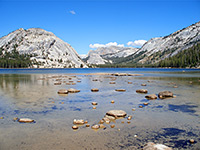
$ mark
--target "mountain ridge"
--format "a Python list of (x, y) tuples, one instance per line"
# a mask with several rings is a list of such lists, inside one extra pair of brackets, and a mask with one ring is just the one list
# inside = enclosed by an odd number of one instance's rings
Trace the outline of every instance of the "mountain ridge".
[(65, 42), (56, 36), (52, 33), (40, 28), (31, 28), (26, 30), (26, 29), (21, 28), (12, 32), (7, 35), (0, 38), (0, 47), (6, 51), (11, 52), (15, 46), (17, 51), (21, 54), (30, 54), (34, 55), (30, 58), (32, 60), (33, 64), (32, 68), (72, 68), (87, 67), (87, 65), (83, 62), (78, 54), (75, 50), (75, 49), (71, 47), (71, 45)]

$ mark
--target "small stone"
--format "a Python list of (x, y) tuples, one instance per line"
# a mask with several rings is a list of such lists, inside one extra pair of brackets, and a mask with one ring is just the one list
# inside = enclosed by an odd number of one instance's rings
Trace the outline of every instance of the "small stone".
[(131, 120), (132, 118), (131, 114), (130, 116), (128, 116), (127, 120)]
[(122, 121), (120, 122), (123, 124), (126, 122)]
[(87, 120), (83, 122), (86, 124), (89, 122)]
[(71, 85), (76, 85), (76, 83), (72, 83)]
[(32, 119), (26, 118), (22, 118), (18, 120), (18, 122), (25, 123), (31, 123), (35, 121)]
[(86, 124), (86, 127), (90, 127), (90, 125), (88, 124)]
[(135, 111), (135, 108), (132, 108), (132, 111)]
[(178, 88), (178, 86), (173, 86), (174, 88)]
[(144, 97), (148, 99), (150, 100), (157, 99), (157, 96), (155, 94), (151, 94)]
[(77, 82), (81, 83), (79, 82), (82, 82), (78, 80)]
[(77, 130), (78, 128), (78, 126), (74, 126), (76, 125), (72, 126), (73, 131), (74, 130)]
[(95, 102), (92, 102), (92, 105), (97, 105), (99, 103)]
[(142, 104), (144, 105), (146, 105), (150, 104), (146, 102), (144, 103)]
[(16, 121), (20, 118), (16, 117), (12, 119), (14, 120), (12, 121)]
[(96, 109), (95, 105), (93, 108), (94, 109)]
[(109, 84), (115, 84), (115, 82), (109, 82)]
[(146, 84), (141, 84), (141, 86), (146, 86)]
[(115, 89), (115, 91), (120, 92), (125, 92), (127, 90), (123, 89)]
[(102, 119), (106, 124), (109, 124), (110, 123), (110, 119), (109, 119), (105, 117)]
[(64, 102), (61, 102), (61, 104), (64, 104)]
[(98, 92), (100, 90), (96, 88), (94, 88), (90, 90), (93, 92)]
[(105, 125), (101, 124), (98, 126), (102, 129), (105, 129), (107, 127)]
[(128, 121), (126, 122), (129, 124), (132, 122)]
[(139, 105), (139, 108), (143, 108), (143, 106), (141, 105)]
[(115, 102), (116, 101), (112, 100), (111, 103), (114, 104)]
[(61, 82), (57, 82), (59, 83), (54, 83), (54, 85), (61, 85)]
[(67, 92), (72, 93), (77, 93), (81, 91), (76, 89), (71, 88), (67, 90), (69, 91)]
[(114, 125), (110, 125), (111, 128), (114, 128), (116, 126)]
[(189, 141), (190, 143), (194, 143), (196, 141), (194, 139), (190, 139)]
[(139, 136), (135, 135), (134, 135), (135, 138)]
[(102, 124), (105, 122), (102, 120), (100, 120), (99, 123)]
[(94, 125), (90, 128), (95, 129), (99, 129), (101, 127), (98, 125)]
[(85, 123), (83, 119), (77, 119), (79, 120), (74, 119), (73, 124), (79, 125), (83, 125)]
[(128, 84), (132, 84), (132, 82), (128, 82)]

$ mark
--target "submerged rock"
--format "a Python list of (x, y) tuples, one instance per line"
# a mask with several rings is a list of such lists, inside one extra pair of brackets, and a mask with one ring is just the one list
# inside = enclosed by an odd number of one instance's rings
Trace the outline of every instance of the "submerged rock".
[(145, 89), (139, 89), (135, 91), (138, 93), (147, 93), (149, 92)]
[(173, 97), (173, 93), (170, 91), (162, 91), (164, 92), (160, 92), (158, 95), (159, 98), (161, 99)]
[(171, 150), (173, 149), (165, 145), (161, 144), (156, 144), (152, 142), (148, 142), (150, 143), (145, 144), (143, 148), (143, 150)]
[(120, 117), (124, 117), (128, 114), (124, 111), (122, 110), (111, 110), (107, 112), (106, 115), (110, 116), (114, 116), (116, 118)]
[(81, 91), (76, 89), (71, 88), (67, 90), (69, 91), (67, 92), (72, 93), (77, 93)]
[(101, 127), (98, 125), (94, 125), (90, 128), (95, 129), (99, 129)]
[(150, 100), (157, 99), (157, 96), (155, 94), (151, 94), (144, 97), (148, 99)]
[(21, 118), (17, 120), (19, 121), (17, 122), (26, 123), (31, 123), (35, 121), (33, 119), (25, 118)]
[(127, 90), (123, 89), (115, 89), (115, 91), (121, 92), (125, 92)]

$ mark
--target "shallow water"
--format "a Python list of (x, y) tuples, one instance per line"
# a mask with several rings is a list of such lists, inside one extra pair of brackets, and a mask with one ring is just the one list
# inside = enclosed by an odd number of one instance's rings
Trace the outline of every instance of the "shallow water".
[[(198, 149), (200, 140), (200, 98), (200, 70), (186, 69), (155, 69), (18, 69), (4, 70), (0, 69), (0, 117), (4, 117), (0, 122), (0, 150), (47, 149), (141, 149), (145, 143), (150, 142), (161, 143), (166, 145), (175, 149)], [(83, 119), (88, 121), (90, 125), (96, 124), (102, 119), (106, 112), (113, 109), (120, 109), (126, 111), (128, 115), (134, 116), (129, 125), (126, 118), (117, 120), (110, 124), (115, 124), (115, 128), (110, 128), (110, 125), (106, 124), (106, 130), (100, 129), (96, 131), (81, 125), (77, 131), (72, 131), (73, 119)], [(144, 89), (148, 89), (148, 94), (158, 94), (160, 91), (169, 90), (173, 92), (176, 98), (161, 100), (159, 99), (150, 101), (144, 98), (146, 94), (139, 94), (135, 92), (138, 89)], [(80, 73), (97, 73), (100, 72), (109, 72), (113, 73), (117, 72), (136, 73), (142, 74), (142, 76), (122, 76), (116, 77), (115, 84), (109, 84), (113, 76), (85, 75)], [(71, 93), (66, 96), (57, 94), (58, 89), (76, 88), (82, 91), (78, 93)], [(34, 119), (36, 122), (31, 124), (21, 123), (13, 121), (14, 117)], [(92, 110), (91, 102), (98, 102), (97, 108)], [(119, 88), (126, 89), (126, 92), (115, 92)], [(91, 92), (91, 88), (98, 88), (100, 92)], [(144, 102), (148, 102), (150, 105), (139, 108)], [(73, 81), (77, 85), (66, 85), (69, 81)], [(195, 139), (194, 145), (189, 143), (189, 139)], [(53, 85), (58, 82), (62, 82), (62, 85)], [(141, 86), (142, 82), (148, 86)], [(179, 88), (173, 88), (175, 84)], [(127, 83), (132, 81), (132, 85)], [(112, 99), (115, 103), (111, 104)], [(135, 111), (131, 110), (135, 107)]]

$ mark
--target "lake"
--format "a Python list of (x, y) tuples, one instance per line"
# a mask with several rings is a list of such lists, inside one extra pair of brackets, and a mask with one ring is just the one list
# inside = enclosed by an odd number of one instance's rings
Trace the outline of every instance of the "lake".
[[(174, 149), (180, 149), (197, 150), (200, 146), (200, 69), (169, 69), (147, 68), (89, 68), (87, 69), (0, 69), (0, 150), (23, 150), (27, 149), (38, 150), (49, 150), (100, 149), (104, 150), (111, 149), (142, 149), (145, 144), (149, 142), (160, 143), (168, 146)], [(106, 128), (95, 131), (90, 127), (80, 126), (75, 132), (72, 128), (74, 119), (82, 119), (87, 120), (90, 125), (98, 124), (108, 111), (113, 109), (119, 110), (123, 110), (128, 114), (125, 118), (118, 119), (109, 124), (105, 124)], [(157, 94), (162, 91), (171, 91), (175, 96), (174, 98), (150, 100), (145, 99), (145, 95), (151, 94)], [(56, 92), (61, 89), (68, 89), (72, 87), (81, 91), (78, 93), (70, 93), (66, 95), (60, 95)], [(138, 76), (117, 76), (98, 74), (99, 73), (118, 73), (141, 74)], [(20, 123), (12, 119), (17, 117), (20, 118), (30, 118), (36, 121), (32, 123)], [(139, 89), (148, 89), (148, 94), (140, 94), (135, 92)], [(98, 88), (100, 92), (91, 92), (91, 88)], [(93, 108), (92, 101), (98, 103), (95, 110)], [(114, 89), (125, 89), (125, 92), (118, 92)], [(133, 117), (128, 123), (127, 116), (131, 115)], [(194, 139), (194, 144), (189, 142), (190, 139)], [(112, 129), (110, 125), (116, 125)], [(146, 86), (141, 86), (141, 84), (146, 84)], [(148, 102), (148, 106), (143, 104)], [(114, 99), (114, 103), (110, 102)], [(113, 82), (116, 84), (109, 84)], [(61, 85), (54, 85), (58, 83)]]

